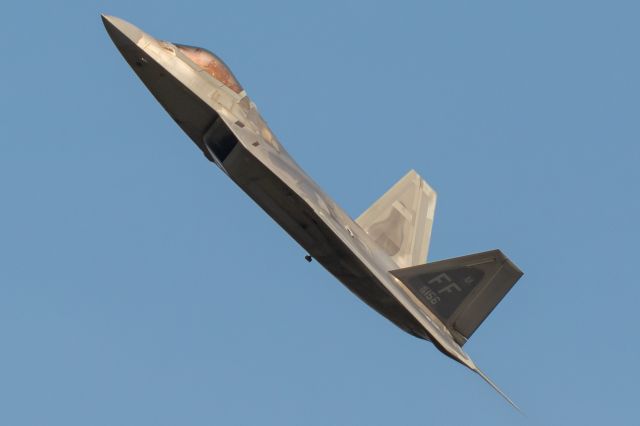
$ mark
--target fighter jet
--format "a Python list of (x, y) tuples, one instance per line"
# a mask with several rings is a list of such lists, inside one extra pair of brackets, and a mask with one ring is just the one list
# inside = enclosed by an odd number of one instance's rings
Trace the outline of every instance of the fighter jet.
[(431, 342), (443, 353), (476, 372), (516, 408), (515, 404), (482, 373), (462, 348), (469, 338), (523, 274), (499, 249), (426, 264), (437, 194), (413, 169), (355, 220), (336, 204), (302, 169), (290, 156), (266, 124), (252, 100), (222, 60), (207, 49), (159, 40), (120, 18), (101, 15), (107, 32), (127, 62), (162, 106), (209, 160), (214, 163), (308, 252), (307, 260), (315, 259), (359, 298), (398, 327), (412, 335)]

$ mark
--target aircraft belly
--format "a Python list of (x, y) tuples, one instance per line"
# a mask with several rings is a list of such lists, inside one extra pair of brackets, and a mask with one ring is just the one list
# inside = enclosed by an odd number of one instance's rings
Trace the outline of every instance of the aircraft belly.
[[(382, 269), (372, 270), (371, 265), (379, 265), (380, 259), (371, 252), (371, 247), (358, 240), (362, 230), (311, 181), (270, 134), (264, 123), (256, 122), (234, 103), (238, 96), (227, 94), (223, 89), (212, 86), (211, 81), (183, 61), (149, 36), (134, 40), (118, 40), (116, 44), (134, 70), (162, 105), (209, 159), (215, 162), (311, 255), (368, 305), (409, 333), (429, 340), (428, 326), (415, 317), (427, 315), (412, 303), (415, 312), (411, 313), (389, 286), (394, 284), (381, 282), (395, 266), (391, 263)], [(289, 186), (295, 183), (308, 186), (295, 191)], [(337, 235), (336, 232), (346, 232), (349, 236)], [(351, 247), (345, 238), (352, 238)]]
[(350, 290), (371, 307), (402, 329), (415, 336), (429, 340), (429, 336), (419, 323), (389, 292), (347, 246), (343, 243), (310, 206), (241, 144), (237, 144), (224, 162), (224, 167), (231, 178), (239, 186), (315, 259)]
[[(203, 152), (208, 159), (214, 162), (312, 256), (364, 302), (402, 329), (415, 336), (429, 340), (442, 352), (476, 372), (516, 408), (515, 404), (485, 375), (481, 372), (460, 346), (482, 321), (523, 273), (497, 250), (424, 265), (406, 267), (424, 259), (426, 253), (413, 245), (409, 252), (416, 254), (408, 262), (404, 255), (396, 257), (399, 240), (396, 234), (385, 231), (400, 229), (395, 218), (383, 233), (370, 229), (377, 224), (365, 219), (354, 221), (304, 172), (286, 152), (264, 122), (253, 103), (221, 60), (208, 50), (159, 41), (122, 19), (103, 15), (102, 19), (110, 36), (128, 63), (170, 115)], [(434, 304), (432, 284), (439, 285), (438, 294), (462, 291), (457, 282), (469, 285), (477, 283), (454, 309), (455, 301), (440, 305), (435, 313), (426, 303)], [(486, 274), (479, 278), (467, 274), (472, 267)], [(421, 227), (420, 240), (430, 233)], [(450, 329), (461, 332), (457, 341)], [(397, 210), (403, 215), (406, 208)], [(426, 218), (433, 219), (432, 211)]]

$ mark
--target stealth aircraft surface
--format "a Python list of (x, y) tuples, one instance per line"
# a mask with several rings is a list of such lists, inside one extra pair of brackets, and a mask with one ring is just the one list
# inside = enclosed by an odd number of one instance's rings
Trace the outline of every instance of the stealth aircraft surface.
[(479, 374), (511, 402), (478, 368), (461, 347), (523, 274), (499, 249), (431, 263), (426, 263), (437, 193), (412, 170), (355, 220), (343, 211), (294, 161), (270, 130), (246, 92), (220, 58), (205, 49), (158, 40), (122, 19), (110, 16), (102, 16), (107, 31), (124, 58), (158, 101), (210, 161), (214, 163), (309, 253), (308, 260), (315, 259), (364, 302), (407, 333), (432, 342), (440, 351)]

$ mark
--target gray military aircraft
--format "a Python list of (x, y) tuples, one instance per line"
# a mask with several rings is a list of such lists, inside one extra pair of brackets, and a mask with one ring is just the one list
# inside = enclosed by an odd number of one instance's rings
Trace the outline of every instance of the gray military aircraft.
[(481, 371), (461, 348), (483, 321), (523, 274), (499, 249), (426, 264), (437, 194), (415, 171), (411, 171), (354, 221), (294, 161), (272, 133), (248, 95), (222, 60), (206, 49), (158, 40), (122, 19), (103, 15), (102, 19), (109, 35), (127, 62), (158, 101), (209, 160), (213, 162), (226, 174), (309, 253), (307, 260), (314, 258), (350, 290), (371, 307), (407, 333), (432, 342), (440, 351), (476, 372), (516, 408), (515, 404)]

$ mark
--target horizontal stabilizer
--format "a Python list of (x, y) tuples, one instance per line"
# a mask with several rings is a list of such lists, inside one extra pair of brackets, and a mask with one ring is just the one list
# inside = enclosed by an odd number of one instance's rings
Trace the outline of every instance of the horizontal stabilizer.
[(405, 284), (447, 327), (459, 345), (463, 345), (470, 337), (523, 274), (499, 249), (461, 257), (390, 271), (393, 275)]

